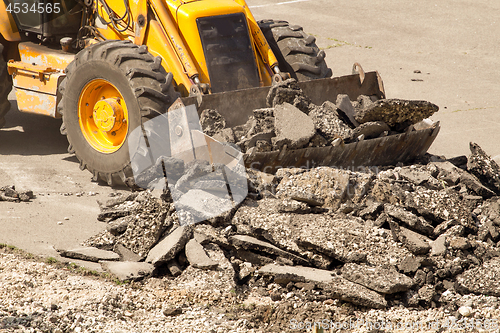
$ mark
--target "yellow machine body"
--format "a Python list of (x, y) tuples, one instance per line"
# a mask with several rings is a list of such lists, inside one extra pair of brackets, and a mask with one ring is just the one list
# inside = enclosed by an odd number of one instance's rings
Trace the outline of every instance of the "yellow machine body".
[(7, 41), (11, 42), (20, 41), (21, 39), (19, 32), (13, 17), (7, 10), (7, 7), (4, 1), (0, 1), (0, 35)]
[[(128, 29), (121, 32), (106, 22), (111, 20), (99, 1), (96, 9), (102, 18), (95, 18), (95, 27), (105, 39), (130, 40), (139, 45), (147, 45), (149, 52), (162, 58), (162, 65), (166, 71), (172, 73), (178, 91), (185, 97), (196, 93), (196, 82), (210, 85), (211, 80), (197, 22), (198, 18), (215, 17), (234, 14), (241, 14), (245, 16), (250, 40), (258, 72), (258, 86), (268, 86), (272, 84), (273, 67), (277, 65), (277, 61), (244, 0), (139, 0), (128, 2), (131, 15)], [(65, 76), (64, 71), (66, 67), (74, 58), (74, 54), (28, 42), (20, 42), (16, 50), (21, 60), (8, 63), (9, 72), (13, 77), (19, 109), (23, 111), (59, 117), (56, 108), (60, 98), (57, 94), (57, 87)], [(5, 10), (5, 4), (0, 1), (0, 32), (6, 41), (20, 41), (21, 39), (12, 15)], [(120, 0), (107, 1), (109, 7), (116, 17), (121, 17), (126, 10), (124, 3)], [(118, 28), (125, 28), (118, 24)]]
[(9, 73), (12, 77), (19, 111), (42, 114), (57, 118), (62, 117), (57, 111), (57, 106), (61, 97), (58, 93), (58, 87), (65, 75), (64, 70), (70, 62), (74, 59), (74, 55), (60, 50), (54, 50), (47, 47), (29, 42), (24, 42), (17, 44), (21, 61), (9, 60), (7, 65)]
[[(146, 0), (139, 0), (136, 6), (130, 6), (135, 26), (122, 33), (118, 32), (109, 25), (96, 24), (101, 34), (109, 39), (133, 39), (136, 44), (147, 45), (150, 52), (155, 56), (159, 56), (163, 59), (162, 63), (167, 72), (172, 73), (182, 95), (187, 96), (193, 83), (193, 77), (198, 77), (202, 83), (210, 84), (210, 76), (207, 69), (206, 56), (203, 49), (197, 19), (207, 17), (214, 17), (240, 13), (245, 15), (257, 64), (261, 86), (270, 85), (272, 76), (271, 67), (275, 66), (277, 62), (255, 20), (244, 1), (222, 0), (201, 1), (197, 0), (184, 1), (176, 0), (172, 1), (150, 0), (150, 11), (146, 26), (141, 28), (136, 19), (147, 11)], [(118, 1), (115, 11), (116, 15), (123, 15), (125, 9), (122, 2)], [(99, 6), (99, 13), (105, 20), (109, 20), (109, 15)]]

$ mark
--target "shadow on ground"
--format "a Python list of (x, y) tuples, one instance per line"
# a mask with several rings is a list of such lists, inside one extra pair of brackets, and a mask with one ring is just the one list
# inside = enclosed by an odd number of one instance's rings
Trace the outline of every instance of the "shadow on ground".
[[(67, 153), (68, 143), (66, 137), (60, 134), (61, 119), (56, 119), (46, 116), (34, 114), (24, 113), (17, 110), (17, 103), (11, 99), (11, 109), (6, 116), (6, 124), (0, 131), (0, 154), (5, 155), (21, 155), (30, 156), (39, 155), (62, 154)], [(77, 162), (76, 158), (68, 158), (67, 160)]]

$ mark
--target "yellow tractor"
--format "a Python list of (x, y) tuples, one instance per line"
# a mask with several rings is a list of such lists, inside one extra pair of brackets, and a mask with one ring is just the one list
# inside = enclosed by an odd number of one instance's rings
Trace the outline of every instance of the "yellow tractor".
[[(313, 37), (303, 32), (301, 27), (274, 20), (256, 21), (244, 0), (6, 0), (0, 2), (0, 47), (3, 55), (0, 59), (0, 127), (5, 124), (4, 116), (10, 108), (7, 97), (14, 85), (19, 110), (62, 119), (61, 133), (67, 136), (70, 153), (76, 154), (82, 170), (89, 169), (95, 181), (102, 179), (111, 185), (132, 175), (127, 140), (130, 133), (149, 119), (166, 112), (180, 96), (185, 103), (196, 104), (200, 112), (206, 108), (216, 108), (232, 126), (245, 123), (253, 109), (265, 106), (265, 97), (270, 86), (291, 76), (303, 83), (302, 87), (315, 103), (336, 98), (337, 93), (346, 93), (353, 101), (361, 94), (385, 98), (380, 77), (374, 72), (330, 79), (331, 73), (325, 62), (325, 53), (318, 48)], [(418, 138), (407, 144), (420, 152), (426, 150), (432, 141), (414, 147), (414, 141), (423, 141)], [(317, 155), (326, 156), (325, 152), (317, 151)], [(264, 155), (253, 159), (267, 160)]]

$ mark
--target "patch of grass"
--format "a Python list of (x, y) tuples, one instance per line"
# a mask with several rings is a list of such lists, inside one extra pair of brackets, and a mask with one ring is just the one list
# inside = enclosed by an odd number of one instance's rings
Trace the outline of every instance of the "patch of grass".
[(87, 276), (101, 276), (101, 273), (98, 272), (94, 270), (88, 269), (84, 267), (79, 266), (76, 271), (77, 271), (77, 273)]
[[(75, 263), (71, 262), (66, 262), (60, 261), (56, 258), (52, 257), (48, 257), (36, 256), (31, 253), (27, 252), (12, 245), (9, 245), (4, 243), (0, 243), (0, 251), (7, 253), (13, 253), (19, 256), (23, 259), (36, 261), (45, 263), (54, 266), (55, 268), (67, 270), (73, 273), (85, 276), (92, 276), (109, 280), (115, 279), (110, 274), (106, 273), (102, 273), (95, 270), (88, 269), (80, 266)], [(127, 284), (129, 281), (122, 283), (123, 284)]]
[(66, 266), (68, 269), (75, 270), (79, 267), (76, 263), (70, 262), (66, 264)]
[(362, 48), (370, 49), (373, 47), (369, 46), (364, 46), (360, 45), (353, 43), (355, 44), (345, 41), (339, 40), (335, 38), (327, 38), (327, 40), (336, 42), (335, 43), (320, 49), (324, 50), (344, 46), (352, 46)]
[(73, 262), (67, 262), (63, 263), (60, 263), (64, 266), (60, 268), (62, 268), (66, 269), (73, 273), (84, 276), (90, 276), (105, 280), (114, 282), (115, 281), (115, 277), (107, 272), (101, 272), (81, 266)]
[(14, 250), (18, 249), (15, 246), (6, 244), (4, 243), (0, 243), (0, 248), (5, 249)]
[(108, 273), (100, 272), (80, 266), (77, 264), (73, 262), (66, 262), (58, 261), (55, 258), (56, 262), (54, 263), (57, 268), (58, 268), (66, 270), (79, 275), (86, 276), (91, 276), (107, 280), (111, 280), (112, 281), (111, 277)]
[(30, 260), (38, 260), (36, 256), (31, 253), (25, 251), (15, 246), (3, 243), (0, 243), (0, 251), (5, 252), (3, 253), (15, 254), (23, 259)]
[(119, 286), (126, 285), (130, 284), (130, 281), (128, 280), (122, 281), (117, 278), (114, 278), (113, 281), (115, 284)]
[(58, 260), (56, 258), (52, 257), (48, 257), (49, 258), (46, 258), (45, 262), (48, 264), (52, 264), (50, 265), (58, 263)]
[(473, 111), (489, 109), (494, 108), (492, 107), (475, 107), (477, 108), (463, 109), (465, 110), (459, 109), (452, 111), (451, 112), (453, 113), (458, 112), (469, 111)]

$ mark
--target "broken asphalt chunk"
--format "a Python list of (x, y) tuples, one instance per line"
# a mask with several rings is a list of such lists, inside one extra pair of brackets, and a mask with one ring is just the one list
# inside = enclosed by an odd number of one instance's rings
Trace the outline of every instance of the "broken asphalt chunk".
[(389, 221), (389, 223), (391, 230), (397, 239), (402, 242), (404, 246), (414, 254), (426, 254), (431, 248), (430, 244), (430, 239), (424, 236), (406, 228), (398, 225), (395, 221)]
[(64, 257), (83, 260), (88, 261), (96, 262), (104, 260), (109, 261), (116, 261), (120, 259), (120, 257), (117, 253), (110, 251), (103, 250), (93, 247), (79, 247), (81, 248), (65, 249), (57, 249), (60, 255)]
[(180, 226), (176, 228), (151, 249), (147, 255), (146, 262), (158, 266), (161, 264), (171, 260), (182, 250), (192, 234), (192, 228), (188, 226)]
[(287, 103), (276, 106), (274, 112), (276, 137), (272, 139), (273, 144), (280, 148), (285, 144), (290, 149), (296, 149), (305, 147), (309, 141), (315, 134), (315, 128), (312, 120), (304, 113), (292, 105)]
[(407, 121), (411, 124), (417, 123), (424, 119), (429, 117), (439, 110), (438, 106), (427, 101), (392, 99), (381, 99), (366, 105), (361, 104), (356, 110), (355, 118), (359, 123), (363, 123), (371, 121), (383, 121), (392, 127)]
[(308, 261), (300, 257), (286, 251), (280, 249), (272, 244), (255, 238), (250, 236), (244, 235), (235, 235), (229, 237), (229, 240), (235, 247), (244, 249), (245, 250), (251, 250), (263, 252), (284, 257), (293, 261), (299, 264), (308, 264)]
[(218, 290), (221, 292), (229, 293), (236, 288), (236, 273), (230, 261), (226, 257), (224, 251), (216, 244), (211, 243), (204, 246), (204, 250), (210, 259), (217, 263), (217, 268), (213, 270), (204, 270), (196, 268), (190, 265), (184, 270), (183, 270), (181, 275), (176, 278), (173, 283), (177, 289), (184, 289), (190, 291), (211, 290), (213, 291)]
[(473, 293), (500, 297), (500, 258), (497, 257), (485, 262), (480, 266), (467, 270), (457, 277), (457, 283), (460, 291), (467, 293)]
[(405, 225), (414, 230), (422, 233), (428, 235), (433, 235), (434, 227), (421, 217), (417, 216), (401, 207), (388, 204), (386, 204), (384, 208), (386, 214), (400, 221)]
[(209, 258), (203, 247), (197, 240), (193, 238), (187, 242), (185, 247), (185, 251), (187, 259), (191, 266), (202, 269), (215, 269), (218, 265), (218, 263)]
[(143, 262), (119, 261), (120, 262), (108, 261), (100, 261), (101, 266), (104, 270), (109, 272), (117, 277), (121, 281), (132, 280), (136, 280), (148, 277), (151, 275), (155, 268), (153, 265)]
[(471, 154), (468, 158), (467, 166), (467, 170), (479, 178), (483, 184), (487, 185), (486, 186), (497, 194), (500, 194), (500, 166), (489, 156), (482, 150), (480, 146), (475, 143), (470, 142), (470, 146)]
[(391, 294), (405, 291), (411, 288), (413, 284), (412, 279), (403, 274), (399, 273), (393, 268), (388, 268), (380, 266), (372, 267), (352, 263), (348, 263), (343, 266), (341, 270), (343, 277), (348, 280), (362, 285), (375, 291), (386, 294)]
[(337, 112), (337, 107), (332, 103), (328, 101), (325, 101), (322, 106), (315, 106), (309, 113), (309, 117), (313, 122), (315, 127), (319, 134), (323, 137), (329, 142), (331, 142), (336, 139), (347, 139), (353, 136), (353, 132), (351, 128), (345, 123), (340, 118)]
[(385, 308), (387, 303), (384, 297), (378, 293), (359, 284), (351, 282), (340, 276), (334, 276), (331, 271), (299, 266), (280, 266), (273, 264), (269, 264), (259, 269), (258, 273), (260, 274), (273, 276), (276, 283), (285, 284), (289, 282), (313, 282), (327, 291), (334, 297), (354, 304), (374, 308)]
[(142, 257), (136, 254), (121, 244), (116, 244), (114, 247), (114, 252), (118, 253), (121, 261), (139, 262), (143, 259)]

